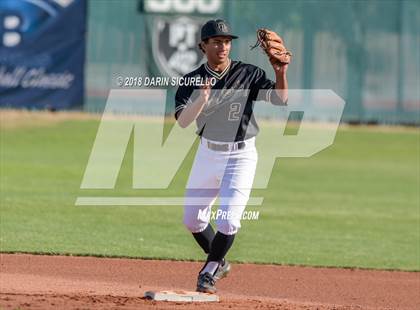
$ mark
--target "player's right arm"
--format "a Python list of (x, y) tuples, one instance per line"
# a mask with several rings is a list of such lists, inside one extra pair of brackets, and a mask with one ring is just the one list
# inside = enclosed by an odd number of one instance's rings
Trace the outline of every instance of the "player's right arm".
[(179, 89), (176, 97), (177, 106), (175, 112), (175, 117), (179, 125), (183, 128), (187, 127), (194, 121), (195, 121), (198, 116), (201, 112), (208, 101), (210, 94), (210, 84), (208, 83), (199, 90), (199, 95), (194, 101), (189, 104), (177, 104), (181, 99), (179, 93)]

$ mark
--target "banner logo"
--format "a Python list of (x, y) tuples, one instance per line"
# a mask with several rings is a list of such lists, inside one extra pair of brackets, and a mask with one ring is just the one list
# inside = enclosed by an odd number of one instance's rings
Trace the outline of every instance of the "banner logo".
[(204, 55), (199, 49), (197, 44), (200, 40), (199, 33), (202, 22), (187, 17), (183, 17), (175, 19), (167, 19), (156, 16), (153, 38), (153, 54), (160, 70), (169, 76), (182, 76), (190, 72), (199, 66), (203, 59)]
[[(42, 28), (43, 25), (58, 14), (59, 3), (52, 3), (40, 0), (23, 0), (19, 1), (13, 0), (2, 0), (0, 3), (0, 27), (0, 46), (12, 48), (19, 45), (30, 37), (36, 35), (38, 30)], [(66, 2), (66, 5), (74, 1), (72, 0)]]

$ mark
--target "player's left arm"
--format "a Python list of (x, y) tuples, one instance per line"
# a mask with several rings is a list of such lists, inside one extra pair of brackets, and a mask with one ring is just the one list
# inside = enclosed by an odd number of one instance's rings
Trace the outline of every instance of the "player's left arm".
[(279, 67), (273, 65), (275, 73), (275, 82), (270, 79), (266, 77), (266, 73), (261, 69), (257, 67), (256, 71), (254, 71), (256, 76), (255, 83), (255, 87), (257, 88), (257, 92), (256, 101), (262, 101), (269, 102), (274, 105), (279, 106), (286, 106), (288, 99), (288, 93), (287, 70), (287, 65)]
[(288, 99), (288, 87), (287, 74), (288, 64), (283, 64), (279, 65), (275, 64), (277, 65), (273, 65), (273, 70), (274, 68), (276, 78), (275, 87), (275, 91), (277, 95), (277, 96), (286, 106)]

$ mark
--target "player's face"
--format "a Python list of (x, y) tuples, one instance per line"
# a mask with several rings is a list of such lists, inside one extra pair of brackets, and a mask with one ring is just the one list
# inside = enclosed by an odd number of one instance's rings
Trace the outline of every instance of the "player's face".
[(213, 63), (218, 64), (226, 62), (229, 56), (230, 51), (231, 47), (231, 43), (232, 39), (229, 37), (218, 36), (220, 37), (214, 37), (209, 39), (207, 43), (208, 44), (204, 44), (207, 58), (208, 58), (209, 62)]

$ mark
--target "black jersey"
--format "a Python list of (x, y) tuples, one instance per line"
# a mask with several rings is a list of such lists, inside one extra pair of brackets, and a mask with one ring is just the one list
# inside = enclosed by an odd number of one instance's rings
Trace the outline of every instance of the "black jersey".
[[(246, 64), (239, 61), (231, 61), (224, 71), (219, 73), (214, 71), (206, 64), (201, 65), (200, 67), (184, 76), (184, 78), (216, 78), (216, 83), (212, 86), (208, 102), (196, 119), (198, 129), (197, 134), (210, 140), (223, 142), (242, 141), (248, 139), (257, 135), (259, 129), (253, 114), (253, 105), (256, 100), (265, 100), (277, 105), (282, 104), (280, 100), (271, 89), (274, 89), (275, 83), (266, 77), (265, 71), (251, 64)], [(199, 86), (179, 86), (175, 96), (175, 118), (177, 119), (179, 114), (187, 105), (192, 103), (199, 95)]]

